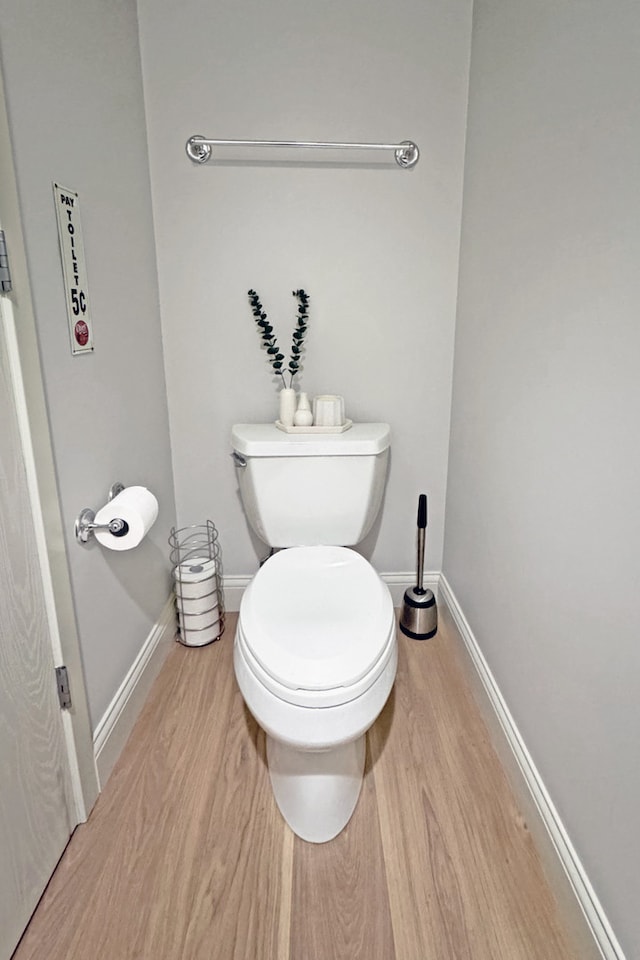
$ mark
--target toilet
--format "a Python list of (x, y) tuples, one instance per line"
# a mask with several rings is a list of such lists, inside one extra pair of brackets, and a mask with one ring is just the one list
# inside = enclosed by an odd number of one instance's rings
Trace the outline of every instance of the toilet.
[(351, 547), (365, 539), (381, 507), (386, 477), (391, 433), (387, 423), (356, 424), (341, 433), (285, 433), (272, 424), (239, 424), (232, 428), (232, 443), (241, 499), (251, 528), (264, 543), (276, 550), (261, 567), (243, 594), (234, 643), (234, 671), (247, 707), (267, 734), (267, 765), (276, 803), (289, 827), (305, 841), (320, 843), (333, 839), (346, 826), (356, 806), (363, 780), (366, 732), (384, 707), (394, 682), (397, 665), (396, 626), (391, 593), (372, 566)]

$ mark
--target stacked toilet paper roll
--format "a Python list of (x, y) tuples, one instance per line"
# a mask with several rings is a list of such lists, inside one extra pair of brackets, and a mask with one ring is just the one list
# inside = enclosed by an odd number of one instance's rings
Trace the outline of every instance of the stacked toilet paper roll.
[(175, 589), (181, 641), (188, 646), (201, 646), (216, 640), (220, 632), (220, 617), (216, 560), (204, 557), (190, 559), (177, 565), (174, 570)]
[(115, 519), (122, 519), (126, 523), (125, 533), (116, 535), (107, 530), (95, 530), (95, 536), (99, 543), (108, 549), (118, 551), (130, 550), (137, 546), (152, 526), (158, 515), (158, 500), (147, 488), (140, 486), (129, 486), (96, 512), (95, 519), (96, 524), (108, 524)]

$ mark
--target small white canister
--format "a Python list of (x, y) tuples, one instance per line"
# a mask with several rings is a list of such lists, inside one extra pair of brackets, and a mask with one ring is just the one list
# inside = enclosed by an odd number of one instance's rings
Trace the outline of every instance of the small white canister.
[(334, 395), (321, 395), (315, 397), (313, 401), (313, 422), (315, 426), (334, 427), (343, 425), (345, 421), (344, 406), (344, 400), (342, 396)]

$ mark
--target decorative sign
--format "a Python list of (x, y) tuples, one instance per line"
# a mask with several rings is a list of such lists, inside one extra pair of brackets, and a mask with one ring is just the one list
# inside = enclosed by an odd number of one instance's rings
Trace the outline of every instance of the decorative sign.
[(94, 351), (88, 295), (87, 278), (79, 206), (78, 194), (55, 183), (53, 185), (62, 265), (72, 354), (80, 354)]

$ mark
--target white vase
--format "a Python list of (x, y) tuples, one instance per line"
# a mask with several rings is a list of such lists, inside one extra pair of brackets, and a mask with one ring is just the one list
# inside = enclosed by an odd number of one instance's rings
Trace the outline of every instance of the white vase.
[(297, 409), (296, 409), (293, 422), (295, 426), (304, 427), (308, 427), (312, 425), (313, 421), (313, 416), (307, 393), (301, 392), (299, 396)]
[(284, 388), (280, 390), (279, 399), (279, 421), (285, 426), (293, 426), (296, 409), (296, 391), (292, 388)]

